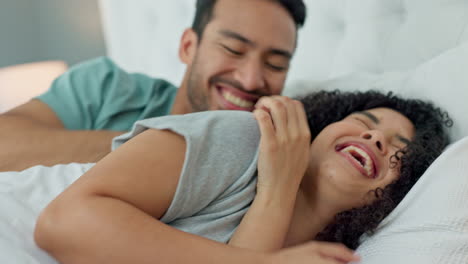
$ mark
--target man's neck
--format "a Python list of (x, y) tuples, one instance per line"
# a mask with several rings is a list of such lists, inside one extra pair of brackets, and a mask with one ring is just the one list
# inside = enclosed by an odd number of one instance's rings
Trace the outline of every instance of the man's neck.
[(176, 115), (185, 114), (193, 112), (189, 105), (187, 97), (186, 90), (184, 86), (179, 87), (179, 88), (174, 101), (170, 114), (172, 115)]

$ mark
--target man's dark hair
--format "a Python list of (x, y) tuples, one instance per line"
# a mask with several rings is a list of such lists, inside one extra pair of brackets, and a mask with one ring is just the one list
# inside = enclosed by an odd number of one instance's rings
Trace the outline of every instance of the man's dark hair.
[[(193, 21), (192, 28), (195, 32), (200, 40), (202, 37), (205, 28), (212, 18), (215, 5), (218, 0), (197, 0), (196, 5), (196, 10), (195, 17)], [(277, 2), (287, 10), (293, 19), (295, 23), (297, 28), (303, 27), (306, 17), (306, 7), (303, 0), (269, 0), (272, 1)]]
[(392, 109), (406, 116), (413, 124), (415, 128), (415, 134), (411, 141), (405, 148), (398, 151), (390, 160), (392, 166), (400, 171), (400, 177), (385, 187), (372, 191), (376, 198), (372, 204), (342, 212), (336, 215), (333, 222), (317, 235), (316, 240), (335, 242), (340, 242), (353, 249), (357, 248), (360, 236), (365, 233), (370, 235), (382, 220), (396, 207), (429, 166), (442, 152), (449, 142), (446, 128), (452, 125), (452, 121), (445, 112), (428, 102), (412, 99), (403, 99), (391, 93), (383, 94), (375, 91), (347, 93), (320, 91), (300, 98), (306, 112), (312, 137), (317, 136), (323, 128), (330, 124), (341, 120), (353, 113), (379, 107), (384, 107)]

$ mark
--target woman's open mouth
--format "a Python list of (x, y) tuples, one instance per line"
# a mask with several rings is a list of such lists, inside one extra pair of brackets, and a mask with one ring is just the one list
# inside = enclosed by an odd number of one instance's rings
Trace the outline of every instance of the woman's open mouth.
[(336, 146), (335, 150), (341, 155), (345, 157), (353, 166), (365, 176), (369, 178), (375, 179), (377, 176), (377, 165), (375, 162), (375, 155), (366, 147), (359, 143), (344, 143)]

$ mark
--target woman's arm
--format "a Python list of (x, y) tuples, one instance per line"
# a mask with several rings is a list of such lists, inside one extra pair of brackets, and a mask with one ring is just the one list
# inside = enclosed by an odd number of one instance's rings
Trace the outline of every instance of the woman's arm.
[(258, 165), (258, 175), (257, 194), (250, 208), (229, 243), (239, 247), (267, 251), (274, 251), (282, 248), (289, 228), (294, 209), (298, 188), (307, 167), (309, 160), (310, 131), (308, 127), (306, 116), (302, 104), (298, 101), (284, 97), (276, 96), (261, 99), (258, 103), (254, 115), (258, 122), (261, 134), (260, 149)]
[(158, 220), (168, 208), (174, 196), (185, 155), (185, 142), (182, 137), (168, 131), (148, 130), (120, 147), (98, 163), (60, 195), (43, 211), (36, 225), (35, 239), (39, 246), (47, 251), (63, 264), (85, 263), (89, 264), (106, 263), (120, 264), (127, 263), (164, 263), (173, 264), (200, 263), (207, 264), (211, 263), (280, 264), (288, 262), (292, 264), (319, 263), (343, 263), (321, 255), (335, 248), (336, 259), (346, 257), (350, 259), (352, 255), (348, 250), (333, 245), (329, 247), (315, 243), (273, 253), (267, 253), (230, 246), (181, 231), (164, 224)]
[(182, 137), (167, 131), (148, 130), (125, 144), (98, 163), (60, 195), (46, 208), (39, 218), (35, 232), (35, 239), (39, 246), (47, 251), (61, 262), (66, 264), (73, 263), (193, 263), (261, 263), (265, 255), (232, 247), (177, 230), (158, 221), (170, 205), (174, 195), (185, 156), (185, 142)]
[(258, 102), (254, 113), (259, 125), (261, 135), (258, 165), (258, 173), (257, 194), (251, 206), (228, 244), (239, 247), (263, 252), (270, 252), (272, 257), (272, 263), (288, 263), (341, 264), (361, 260), (352, 251), (341, 244), (313, 241), (299, 246), (283, 249), (283, 245), (288, 232), (293, 215), (295, 203), (299, 186), (309, 163), (309, 152), (311, 137), (304, 108), (300, 102), (286, 97), (276, 96), (263, 98)]

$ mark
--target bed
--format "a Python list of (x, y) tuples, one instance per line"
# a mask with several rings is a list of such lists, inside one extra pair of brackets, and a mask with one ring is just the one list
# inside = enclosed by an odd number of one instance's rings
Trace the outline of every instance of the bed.
[[(346, 91), (376, 89), (382, 91), (391, 91), (409, 97), (432, 100), (448, 112), (455, 123), (450, 132), (452, 144), (430, 168), (393, 213), (386, 218), (373, 236), (362, 238), (363, 242), (358, 251), (363, 257), (362, 264), (411, 263), (440, 263), (449, 264), (468, 263), (468, 207), (465, 202), (468, 198), (468, 126), (468, 2), (461, 0), (305, 0), (308, 8), (308, 16), (305, 27), (300, 31), (298, 48), (292, 63), (284, 94), (293, 96), (319, 89), (331, 90), (338, 89)], [(109, 55), (127, 70), (145, 72), (150, 75), (166, 78), (178, 84), (185, 68), (177, 58), (179, 34), (192, 20), (194, 8), (194, 0), (184, 0), (169, 2), (142, 1), (137, 5), (124, 0), (101, 0), (101, 6)]]
[[(468, 263), (468, 194), (468, 61), (468, 2), (461, 0), (359, 0), (305, 0), (308, 7), (308, 18), (305, 28), (301, 30), (298, 47), (284, 94), (294, 96), (318, 89), (364, 90), (373, 89), (395, 92), (406, 96), (432, 100), (449, 112), (455, 124), (450, 132), (452, 143), (447, 149), (430, 167), (401, 203), (380, 225), (375, 234), (362, 237), (362, 244), (358, 250), (363, 264), (412, 263), (440, 263), (449, 264)], [(191, 21), (194, 8), (194, 0), (163, 1), (141, 0), (137, 1), (115, 0), (101, 0), (100, 4), (109, 56), (125, 69), (165, 78), (178, 84), (185, 68), (177, 59), (177, 49), (180, 33)], [(74, 164), (72, 173), (62, 174), (63, 165), (54, 166), (53, 173), (43, 176), (44, 167), (35, 167), (26, 173), (34, 177), (25, 177), (25, 173), (0, 173), (0, 263), (28, 263), (55, 264), (54, 260), (35, 246), (31, 236), (36, 218), (40, 210), (64, 188), (89, 168), (90, 164)]]

